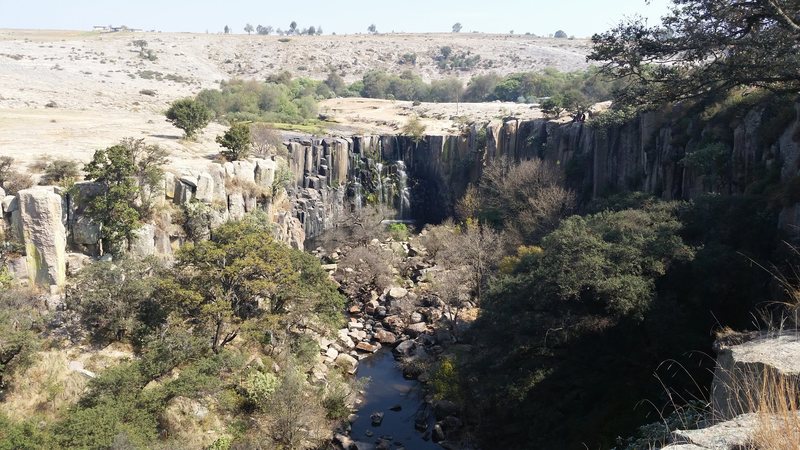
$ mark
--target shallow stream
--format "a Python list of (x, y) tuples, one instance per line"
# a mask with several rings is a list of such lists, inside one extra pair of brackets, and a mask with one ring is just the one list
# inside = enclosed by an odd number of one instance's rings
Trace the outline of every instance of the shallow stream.
[[(369, 381), (364, 390), (364, 397), (357, 413), (357, 418), (352, 424), (351, 439), (356, 442), (359, 450), (373, 449), (380, 440), (391, 438), (391, 446), (386, 448), (398, 449), (403, 446), (406, 450), (441, 450), (440, 446), (432, 442), (429, 437), (435, 422), (432, 411), (426, 405), (422, 397), (422, 387), (418, 381), (405, 379), (401, 370), (389, 350), (385, 348), (374, 355), (359, 362), (357, 378), (361, 380), (369, 377)], [(418, 431), (415, 427), (415, 421), (419, 416), (427, 425), (427, 433)], [(384, 413), (380, 425), (373, 425), (372, 413)]]

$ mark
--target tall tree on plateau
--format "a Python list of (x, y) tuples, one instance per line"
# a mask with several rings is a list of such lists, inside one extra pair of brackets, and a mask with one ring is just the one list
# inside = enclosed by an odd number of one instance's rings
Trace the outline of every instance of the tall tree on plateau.
[(796, 92), (800, 90), (800, 3), (796, 0), (674, 0), (672, 9), (659, 26), (650, 26), (641, 18), (629, 20), (604, 33), (592, 36), (594, 48), (588, 59), (605, 62), (603, 72), (630, 81), (628, 88), (619, 90), (617, 100), (626, 104), (642, 103), (649, 105), (724, 93), (735, 87), (746, 86), (760, 87), (777, 92)]

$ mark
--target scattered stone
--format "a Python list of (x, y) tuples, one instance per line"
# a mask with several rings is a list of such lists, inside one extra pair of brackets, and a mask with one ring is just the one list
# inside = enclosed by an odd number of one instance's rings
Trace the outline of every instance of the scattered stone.
[(432, 440), (435, 442), (439, 442), (445, 440), (445, 434), (440, 424), (438, 422), (434, 427), (432, 433)]
[(423, 315), (418, 312), (413, 312), (410, 317), (410, 321), (413, 323), (423, 322)]
[(402, 406), (398, 404), (391, 407), (390, 410), (394, 412), (397, 412), (402, 410)]
[(415, 337), (426, 332), (427, 330), (427, 325), (423, 322), (419, 322), (417, 323), (413, 323), (405, 328), (405, 332), (410, 336)]
[(335, 361), (337, 366), (343, 367), (349, 374), (355, 374), (357, 370), (358, 364), (358, 360), (355, 358), (347, 354), (342, 353), (337, 356)]
[(402, 298), (406, 296), (408, 292), (407, 290), (401, 287), (391, 287), (388, 293), (389, 297), (390, 297), (394, 299), (398, 299)]
[(382, 344), (391, 345), (397, 341), (397, 336), (393, 333), (382, 329), (377, 331), (376, 331), (374, 336), (376, 340)]
[(378, 347), (365, 342), (360, 342), (356, 345), (356, 349), (359, 350), (367, 352), (372, 353), (376, 352), (379, 348)]
[(338, 357), (339, 353), (337, 350), (332, 347), (328, 347), (328, 348), (325, 353), (326, 357), (331, 358), (329, 359), (334, 360)]
[(372, 425), (378, 427), (376, 426), (380, 426), (382, 422), (384, 417), (384, 413), (382, 412), (375, 412), (370, 415)]
[(416, 346), (415, 342), (411, 340), (406, 340), (397, 345), (393, 350), (393, 353), (397, 356), (410, 356), (413, 352)]

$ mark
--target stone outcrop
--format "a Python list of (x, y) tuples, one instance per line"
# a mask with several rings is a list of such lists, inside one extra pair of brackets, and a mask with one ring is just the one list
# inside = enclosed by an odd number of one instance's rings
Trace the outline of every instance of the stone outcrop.
[(16, 220), (14, 224), (25, 248), (28, 274), (30, 281), (38, 285), (63, 287), (66, 279), (66, 232), (62, 219), (63, 212), (61, 196), (55, 192), (53, 187), (36, 187), (29, 189), (23, 190), (18, 193), (19, 210), (15, 216)]
[(752, 336), (747, 334), (744, 342), (727, 343), (723, 341), (717, 341), (717, 360), (711, 394), (713, 417), (718, 420), (726, 420), (751, 411), (761, 397), (761, 389), (764, 384), (795, 385), (800, 381), (800, 336), (790, 332), (777, 334), (765, 333)]
[[(702, 136), (713, 131), (697, 119), (680, 116), (680, 112), (642, 114), (628, 122), (605, 128), (593, 127), (588, 123), (560, 123), (541, 119), (524, 121), (512, 118), (492, 121), (484, 127), (472, 126), (455, 135), (429, 135), (418, 141), (407, 136), (363, 136), (296, 139), (287, 143), (288, 162), (273, 158), (210, 164), (204, 169), (175, 170), (165, 175), (163, 196), (158, 201), (184, 205), (194, 201), (209, 206), (214, 212), (213, 226), (260, 209), (265, 211), (276, 225), (278, 238), (300, 249), (306, 241), (339, 224), (352, 212), (368, 204), (380, 203), (393, 207), (399, 218), (433, 223), (453, 214), (454, 204), (471, 182), (479, 180), (484, 165), (500, 157), (517, 162), (541, 157), (566, 169), (568, 185), (585, 198), (623, 190), (642, 190), (666, 199), (690, 199), (705, 192), (742, 193), (765, 173), (778, 171), (786, 184), (800, 177), (800, 123), (796, 115), (765, 139), (764, 128), (776, 125), (760, 105), (730, 126), (725, 146), (731, 167), (719, 180), (692, 169), (682, 162), (685, 155), (700, 148)], [(99, 227), (87, 220), (84, 214), (86, 200), (97, 193), (96, 183), (76, 183), (76, 194), (66, 195), (66, 231), (71, 249), (95, 256), (102, 252)], [(790, 232), (800, 233), (800, 199), (788, 198), (779, 218), (779, 226)], [(181, 243), (182, 236), (172, 230), (155, 229), (155, 252), (168, 254)], [(17, 196), (0, 198), (0, 210), (5, 221), (10, 223), (19, 207)], [(281, 182), (289, 176), (284, 197)]]
[[(712, 387), (712, 409), (708, 418), (709, 426), (694, 430), (680, 430), (673, 432), (671, 437), (673, 445), (668, 446), (669, 450), (682, 449), (735, 450), (743, 448), (753, 448), (756, 441), (761, 436), (787, 443), (800, 442), (800, 436), (794, 436), (800, 423), (800, 413), (788, 411), (783, 405), (797, 404), (788, 397), (797, 395), (797, 387), (800, 380), (800, 335), (794, 332), (762, 333), (755, 332), (747, 334), (737, 334), (719, 340), (715, 345), (718, 354)], [(775, 448), (790, 448), (783, 445)], [(762, 406), (766, 404), (778, 406)]]

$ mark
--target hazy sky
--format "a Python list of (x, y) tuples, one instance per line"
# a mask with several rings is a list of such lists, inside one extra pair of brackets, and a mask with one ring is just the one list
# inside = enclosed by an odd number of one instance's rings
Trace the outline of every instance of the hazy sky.
[(348, 33), (363, 32), (373, 22), (380, 32), (447, 32), (456, 21), (463, 24), (463, 32), (473, 31), (506, 33), (513, 29), (516, 33), (530, 32), (545, 36), (561, 28), (570, 35), (585, 36), (606, 30), (627, 15), (639, 14), (655, 21), (666, 12), (669, 0), (652, 0), (649, 5), (643, 0), (508, 0), (495, 2), (484, 0), (401, 0), (389, 2), (377, 0), (260, 0), (148, 0), (126, 1), (104, 0), (0, 0), (0, 28), (78, 29), (88, 30), (94, 25), (121, 25), (148, 30), (170, 31), (219, 32), (227, 23), (235, 33), (242, 33), (246, 23), (286, 29), (292, 20), (298, 21), (299, 27), (322, 26), (325, 33)]

